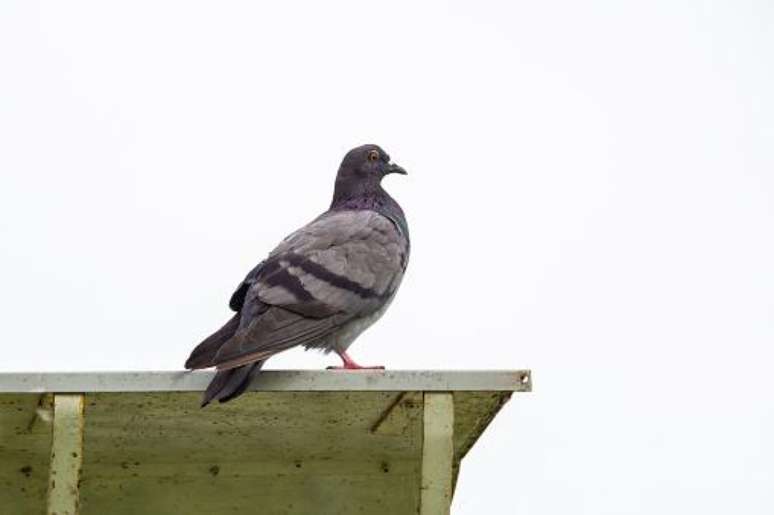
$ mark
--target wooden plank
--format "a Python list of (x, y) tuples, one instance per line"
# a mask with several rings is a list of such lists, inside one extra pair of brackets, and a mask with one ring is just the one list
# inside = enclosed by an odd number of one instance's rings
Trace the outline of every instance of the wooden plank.
[(412, 431), (421, 419), (423, 406), (423, 392), (400, 392), (380, 416), (370, 429), (371, 433), (377, 433), (387, 435), (405, 435)]
[(47, 395), (12, 394), (0, 394), (0, 513), (18, 515), (39, 515), (45, 511), (51, 449), (53, 409), (53, 396)]
[(420, 498), (420, 515), (448, 515), (450, 511), (452, 482), (452, 471), (454, 455), (453, 441), (454, 419), (454, 401), (452, 393), (426, 393), (424, 397), (423, 436), (423, 443)]
[[(388, 429), (402, 425), (386, 420), (382, 431), (370, 431), (396, 398), (395, 392), (248, 392), (234, 402), (199, 408), (200, 393), (99, 393), (86, 396), (86, 448), (81, 487), (81, 515), (260, 513), (264, 515), (384, 515), (416, 513), (419, 502), (419, 460), (422, 438), (421, 413), (415, 423), (396, 433)], [(416, 404), (421, 412), (421, 396)]]
[[(263, 515), (389, 515), (399, 513), (419, 513), (425, 407), (424, 397), (434, 392), (400, 391), (283, 391), (249, 392), (235, 402), (199, 409), (200, 392), (89, 393), (85, 399), (85, 448), (79, 492), (80, 515), (131, 515), (137, 513), (252, 513), (258, 511)], [(45, 511), (51, 444), (54, 395), (0, 394), (0, 514), (37, 515)], [(454, 465), (462, 458), (508, 395), (509, 391), (454, 391), (453, 435)]]
[(455, 394), (455, 420), (454, 443), (455, 455), (452, 486), (452, 495), (454, 494), (462, 461), (484, 431), (511, 396), (512, 392), (480, 392), (475, 397), (465, 393)]
[(79, 485), (83, 455), (84, 409), (84, 396), (77, 394), (56, 394), (54, 398), (54, 409), (53, 432), (49, 477), (48, 510), (48, 515), (76, 515), (79, 511)]
[[(422, 391), (511, 391), (526, 392), (531, 391), (531, 375), (529, 370), (449, 371), (395, 370), (377, 371), (279, 370), (265, 370), (258, 375), (249, 387), (251, 391)], [(184, 392), (203, 391), (214, 376), (214, 371), (194, 371), (147, 372), (82, 372), (60, 373), (0, 373), (0, 393), (47, 393), (138, 392), (170, 391)]]

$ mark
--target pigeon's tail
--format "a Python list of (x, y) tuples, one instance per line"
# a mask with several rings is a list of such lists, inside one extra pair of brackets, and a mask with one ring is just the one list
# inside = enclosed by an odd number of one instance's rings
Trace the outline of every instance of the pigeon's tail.
[(251, 380), (262, 367), (265, 361), (261, 360), (235, 368), (224, 370), (219, 370), (207, 388), (202, 399), (201, 407), (204, 407), (212, 401), (217, 400), (222, 403), (226, 402), (239, 396), (246, 390)]
[(192, 369), (206, 368), (212, 366), (215, 356), (222, 345), (235, 334), (239, 326), (240, 318), (240, 314), (236, 313), (225, 325), (201, 342), (191, 353), (185, 364), (185, 368)]

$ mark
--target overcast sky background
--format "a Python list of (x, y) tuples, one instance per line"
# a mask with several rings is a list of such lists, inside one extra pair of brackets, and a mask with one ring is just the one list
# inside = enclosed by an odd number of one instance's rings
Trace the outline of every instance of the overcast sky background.
[[(192, 346), (227, 319), (227, 299), (240, 280), (280, 239), (327, 208), (339, 160), (350, 147), (375, 141), (411, 174), (384, 181), (407, 212), (414, 242), (407, 277), (389, 313), (351, 348), (356, 359), (397, 369), (533, 369), (535, 392), (514, 397), (465, 460), (453, 508), (454, 514), (769, 514), (774, 512), (774, 22), (772, 2), (437, 2), (385, 3), (293, 2), (263, 7), (250, 2), (5, 2), (0, 3), (0, 300), (2, 371), (141, 370), (180, 369)], [(269, 368), (323, 368), (336, 360), (298, 350), (271, 360)]]

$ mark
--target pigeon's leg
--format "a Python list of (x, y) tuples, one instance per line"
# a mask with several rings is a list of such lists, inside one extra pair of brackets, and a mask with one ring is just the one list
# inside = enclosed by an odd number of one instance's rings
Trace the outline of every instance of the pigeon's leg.
[(337, 354), (339, 355), (342, 360), (343, 364), (342, 366), (330, 366), (326, 368), (333, 370), (366, 370), (370, 369), (379, 370), (383, 370), (386, 368), (383, 366), (362, 366), (358, 364), (344, 351), (336, 349)]

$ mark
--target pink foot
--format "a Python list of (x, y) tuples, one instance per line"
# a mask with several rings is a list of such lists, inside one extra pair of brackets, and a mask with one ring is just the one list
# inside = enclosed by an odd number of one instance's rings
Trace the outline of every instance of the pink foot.
[(345, 365), (343, 366), (331, 366), (325, 367), (329, 370), (385, 370), (385, 366), (363, 366), (355, 364), (356, 365)]
[(337, 352), (342, 360), (343, 364), (342, 366), (330, 366), (326, 368), (329, 370), (383, 370), (386, 368), (383, 366), (362, 366), (358, 364), (344, 351), (337, 351)]

